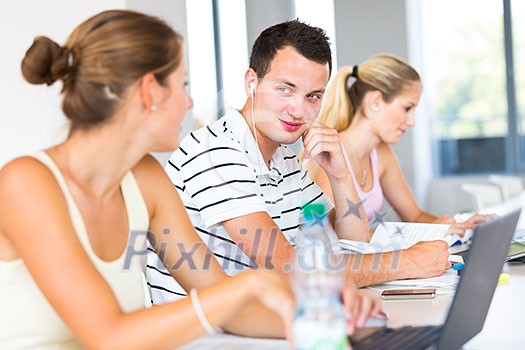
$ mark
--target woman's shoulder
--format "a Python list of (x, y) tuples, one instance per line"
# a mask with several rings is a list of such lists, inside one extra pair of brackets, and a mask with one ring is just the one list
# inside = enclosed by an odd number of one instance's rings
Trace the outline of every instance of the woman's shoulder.
[(155, 172), (157, 167), (161, 167), (159, 161), (152, 155), (148, 153), (140, 159), (138, 163), (132, 168), (132, 172), (135, 173), (140, 173), (144, 172), (148, 173)]
[(395, 155), (391, 148), (389, 144), (382, 142), (375, 148), (375, 150), (378, 158), (381, 162), (383, 161), (387, 161), (393, 157), (395, 158)]
[(385, 172), (393, 166), (395, 166), (398, 162), (396, 157), (389, 144), (384, 143), (380, 143), (376, 148), (377, 161), (379, 169), (380, 169), (379, 173), (380, 177), (385, 174)]
[(54, 177), (49, 168), (39, 160), (31, 156), (21, 156), (10, 161), (3, 166), (0, 170), (0, 192), (5, 193), (3, 189), (25, 188), (29, 190), (32, 186), (44, 182), (54, 180)]
[(146, 154), (131, 170), (131, 171), (136, 181), (141, 189), (145, 188), (156, 187), (163, 179), (166, 175), (164, 170), (159, 162), (155, 157), (150, 154)]
[(133, 175), (148, 208), (151, 214), (157, 202), (164, 196), (166, 196), (166, 191), (175, 190), (174, 187), (161, 164), (159, 162), (154, 156), (147, 154), (131, 169)]
[(66, 201), (64, 195), (56, 178), (49, 167), (36, 158), (29, 156), (24, 156), (12, 160), (3, 166), (0, 172), (0, 212), (5, 213), (11, 213), (11, 215), (6, 215), (8, 219), (17, 220), (21, 217), (26, 217), (28, 213), (41, 213), (46, 211), (59, 210), (67, 211)]

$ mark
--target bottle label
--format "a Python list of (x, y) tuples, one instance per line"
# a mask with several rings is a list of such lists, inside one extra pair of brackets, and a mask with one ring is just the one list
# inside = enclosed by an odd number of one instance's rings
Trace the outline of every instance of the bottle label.
[(296, 350), (344, 350), (348, 349), (348, 342), (344, 322), (322, 322), (315, 320), (296, 319), (293, 326), (294, 346)]

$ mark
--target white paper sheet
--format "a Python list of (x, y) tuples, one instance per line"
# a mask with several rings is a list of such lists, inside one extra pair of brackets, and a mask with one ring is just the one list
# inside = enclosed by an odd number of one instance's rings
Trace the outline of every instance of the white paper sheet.
[(384, 283), (374, 287), (381, 289), (392, 289), (392, 287), (405, 287), (428, 288), (454, 288), (456, 287), (460, 277), (455, 270), (450, 269), (440, 276), (435, 277), (431, 278), (417, 279), (397, 280)]
[(429, 241), (441, 239), (446, 241), (451, 245), (458, 240), (459, 236), (455, 235), (445, 235), (451, 225), (437, 224), (411, 223), (394, 222), (383, 222), (376, 229), (370, 243), (347, 240), (343, 239), (339, 240), (339, 246), (343, 249), (349, 250), (361, 253), (369, 253), (384, 252), (405, 249), (421, 241)]

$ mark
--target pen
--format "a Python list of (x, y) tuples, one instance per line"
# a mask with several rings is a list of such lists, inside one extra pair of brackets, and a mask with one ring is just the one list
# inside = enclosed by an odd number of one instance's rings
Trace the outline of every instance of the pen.
[(453, 269), (458, 272), (456, 273), (459, 275), (461, 275), (461, 271), (464, 267), (464, 264), (460, 263), (456, 263), (454, 264), (453, 265)]
[(463, 244), (463, 242), (459, 239), (455, 241), (451, 246), (451, 247), (456, 246)]

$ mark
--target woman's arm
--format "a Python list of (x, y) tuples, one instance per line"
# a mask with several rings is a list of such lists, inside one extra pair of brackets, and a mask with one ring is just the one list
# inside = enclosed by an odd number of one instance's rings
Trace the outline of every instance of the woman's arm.
[[(231, 279), (224, 272), (204, 243), (197, 234), (188, 216), (176, 189), (158, 162), (153, 158), (148, 156), (140, 162), (133, 172), (138, 182), (151, 214), (150, 229), (151, 237), (150, 241), (156, 250), (162, 246), (161, 258), (171, 274), (184, 289), (188, 291), (193, 288), (202, 288), (207, 287), (217, 282)], [(223, 327), (225, 331), (246, 336), (269, 337), (285, 337), (284, 329), (281, 317), (276, 313), (256, 302), (242, 309), (227, 323)], [(227, 306), (231, 299), (227, 298)], [(174, 265), (176, 269), (170, 269)], [(250, 223), (255, 227), (254, 222)]]
[(473, 229), (477, 223), (490, 219), (493, 216), (476, 214), (472, 216), (473, 217), (465, 222), (457, 222), (453, 217), (446, 215), (438, 217), (422, 210), (417, 204), (410, 190), (407, 185), (396, 157), (387, 144), (381, 144), (377, 149), (380, 167), (380, 179), (383, 192), (387, 200), (403, 221), (408, 222), (447, 224), (451, 226), (447, 233), (464, 235), (466, 229)]
[[(7, 164), (0, 173), (0, 213), (0, 229), (22, 259), (44, 295), (57, 313), (85, 346), (89, 348), (173, 348), (189, 341), (202, 334), (204, 330), (189, 299), (152, 308), (124, 314), (110, 287), (92, 263), (78, 239), (71, 222), (66, 201), (54, 177), (46, 167), (32, 158), (22, 158)], [(262, 271), (243, 273), (235, 278), (222, 280), (210, 287), (199, 289), (199, 297), (205, 314), (212, 326), (216, 327), (224, 324), (245, 307), (257, 299), (279, 310), (281, 314), (291, 314), (293, 296), (288, 285), (276, 277)]]

